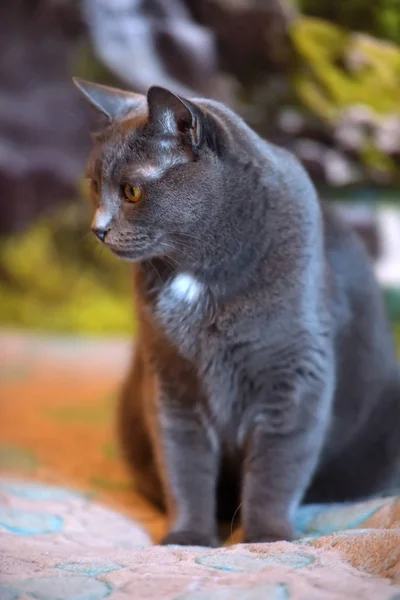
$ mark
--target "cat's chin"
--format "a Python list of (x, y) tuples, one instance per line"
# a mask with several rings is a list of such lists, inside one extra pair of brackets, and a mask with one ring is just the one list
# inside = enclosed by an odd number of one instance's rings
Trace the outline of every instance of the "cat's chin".
[(121, 250), (113, 248), (111, 250), (114, 255), (123, 260), (131, 262), (141, 262), (147, 260), (149, 260), (154, 257), (153, 253), (147, 252), (143, 252), (131, 250)]
[(118, 250), (112, 249), (113, 254), (119, 258), (126, 261), (136, 262), (142, 260), (143, 260), (141, 255), (137, 253), (130, 251)]

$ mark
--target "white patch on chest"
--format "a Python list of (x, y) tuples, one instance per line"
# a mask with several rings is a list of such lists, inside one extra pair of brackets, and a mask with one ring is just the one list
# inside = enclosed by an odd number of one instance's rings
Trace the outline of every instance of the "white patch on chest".
[(198, 300), (203, 292), (203, 284), (195, 279), (194, 277), (187, 273), (181, 273), (174, 278), (170, 284), (170, 289), (173, 295), (180, 301), (184, 301), (188, 303), (192, 303)]

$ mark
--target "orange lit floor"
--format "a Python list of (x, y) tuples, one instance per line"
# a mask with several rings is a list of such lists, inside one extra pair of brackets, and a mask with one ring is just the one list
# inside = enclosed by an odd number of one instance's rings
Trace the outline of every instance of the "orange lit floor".
[(163, 517), (135, 493), (133, 480), (119, 457), (114, 432), (114, 404), (129, 360), (130, 346), (128, 341), (85, 340), (62, 338), (42, 338), (3, 332), (0, 336), (0, 474), (15, 475), (88, 491), (104, 503), (138, 520), (156, 537), (162, 532), (164, 522)]

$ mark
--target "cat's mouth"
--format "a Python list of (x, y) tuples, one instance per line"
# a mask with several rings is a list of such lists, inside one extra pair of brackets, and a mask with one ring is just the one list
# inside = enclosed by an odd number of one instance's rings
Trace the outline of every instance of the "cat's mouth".
[(125, 250), (114, 248), (110, 248), (114, 255), (124, 260), (134, 261), (143, 260), (143, 252), (137, 252), (130, 250)]
[(135, 262), (153, 259), (156, 253), (149, 248), (137, 250), (133, 249), (127, 250), (116, 248), (110, 247), (110, 249), (119, 259)]
[(138, 261), (149, 260), (158, 256), (162, 253), (163, 247), (161, 241), (161, 237), (157, 239), (138, 241), (130, 247), (126, 248), (117, 245), (107, 244), (105, 245), (119, 258), (131, 261)]
[(117, 256), (121, 258), (128, 258), (132, 257), (132, 252), (130, 251), (111, 248), (112, 252)]

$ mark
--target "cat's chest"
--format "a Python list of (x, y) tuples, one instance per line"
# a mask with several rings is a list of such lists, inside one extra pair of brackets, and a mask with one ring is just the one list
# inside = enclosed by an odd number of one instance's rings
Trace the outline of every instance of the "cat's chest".
[(160, 287), (156, 304), (162, 310), (174, 314), (178, 308), (183, 313), (191, 314), (203, 300), (206, 293), (205, 285), (198, 279), (191, 274), (183, 272), (173, 276)]
[(153, 313), (159, 305), (167, 312), (174, 313), (177, 307), (184, 312), (190, 312), (193, 307), (201, 298), (205, 292), (205, 285), (195, 276), (185, 271), (176, 273), (166, 269), (163, 265), (150, 263), (145, 269), (135, 271), (135, 278), (136, 288), (140, 295), (142, 300)]
[(140, 281), (139, 293), (147, 315), (150, 319), (151, 327), (155, 339), (160, 341), (164, 340), (170, 345), (174, 346), (178, 352), (186, 359), (198, 359), (207, 330), (210, 324), (209, 317), (210, 302), (209, 291), (203, 282), (188, 272), (170, 274), (166, 280), (155, 277), (151, 280)]
[[(236, 364), (235, 345), (226, 335), (225, 327), (221, 327), (219, 312), (209, 313), (210, 303), (209, 291), (202, 281), (186, 273), (181, 273), (170, 278), (166, 284), (159, 285), (149, 303), (151, 315), (151, 329), (154, 334), (144, 341), (152, 346), (155, 362), (159, 365), (161, 376), (175, 377), (176, 373), (186, 372), (187, 361), (192, 364), (193, 390), (202, 390), (198, 400), (203, 407), (206, 420), (220, 438), (225, 440), (229, 446), (235, 446), (237, 440), (238, 430), (244, 408), (238, 400), (238, 391), (237, 386), (238, 372), (244, 366)], [(176, 351), (171, 352), (171, 343)], [(168, 366), (164, 361), (171, 361)]]

